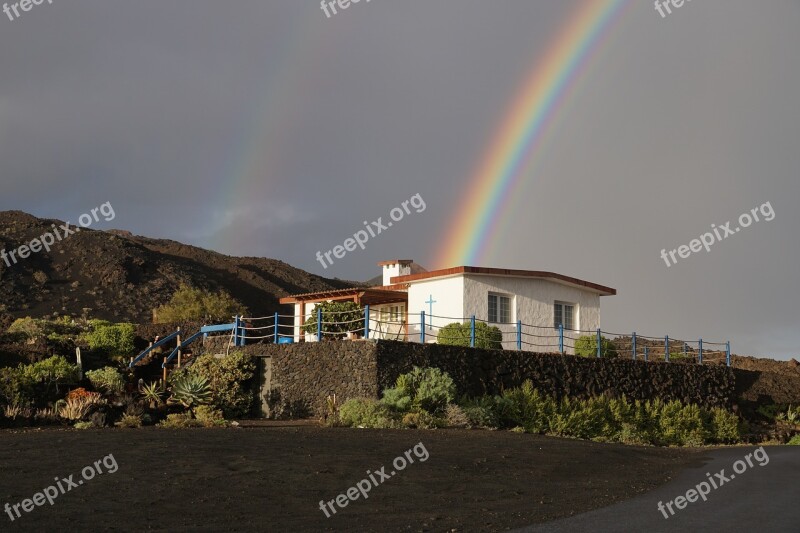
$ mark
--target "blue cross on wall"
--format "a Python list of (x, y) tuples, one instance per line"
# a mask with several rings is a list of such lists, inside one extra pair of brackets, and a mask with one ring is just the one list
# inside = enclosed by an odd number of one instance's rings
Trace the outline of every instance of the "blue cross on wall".
[(434, 303), (437, 303), (437, 301), (433, 300), (432, 295), (429, 295), (429, 300), (424, 302), (424, 303), (429, 304), (429, 317), (431, 317), (429, 321), (429, 330), (432, 330), (432, 316), (433, 314), (432, 307)]

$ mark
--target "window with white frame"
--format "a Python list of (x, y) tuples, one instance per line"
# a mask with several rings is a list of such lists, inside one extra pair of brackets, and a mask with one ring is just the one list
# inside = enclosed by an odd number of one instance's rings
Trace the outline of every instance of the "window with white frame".
[(398, 323), (404, 320), (404, 316), (405, 306), (396, 305), (394, 306), (388, 306), (380, 308), (380, 321), (388, 323)]
[(493, 323), (507, 323), (511, 322), (511, 297), (498, 294), (489, 293), (488, 298), (488, 322)]
[(565, 330), (571, 330), (575, 329), (575, 304), (563, 302), (554, 302), (554, 327), (557, 328), (562, 324)]

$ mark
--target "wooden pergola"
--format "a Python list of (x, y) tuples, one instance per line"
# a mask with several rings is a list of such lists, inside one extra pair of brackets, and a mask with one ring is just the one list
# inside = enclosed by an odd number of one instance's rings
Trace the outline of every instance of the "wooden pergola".
[(305, 321), (306, 309), (306, 304), (333, 301), (351, 301), (362, 307), (368, 305), (376, 305), (396, 303), (406, 304), (406, 314), (407, 308), (408, 294), (404, 285), (396, 285), (391, 288), (357, 288), (339, 289), (294, 295), (282, 298), (278, 301), (282, 304), (299, 304), (299, 312), (301, 319), (300, 335), (302, 339), (305, 335), (301, 327)]

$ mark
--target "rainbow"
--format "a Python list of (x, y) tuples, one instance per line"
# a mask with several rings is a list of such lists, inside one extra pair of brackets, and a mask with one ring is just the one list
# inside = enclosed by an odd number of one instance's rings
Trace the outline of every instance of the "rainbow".
[(469, 184), (457, 214), (446, 228), (441, 242), (448, 243), (439, 249), (435, 263), (436, 268), (471, 265), (486, 258), (490, 243), (497, 241), (495, 237), (504, 218), (508, 218), (513, 209), (509, 206), (533, 166), (545, 151), (543, 147), (554, 122), (574, 92), (594, 55), (602, 46), (603, 38), (629, 5), (634, 3), (630, 0), (585, 0), (577, 8), (544, 55), (538, 59), (535, 67), (514, 100)]

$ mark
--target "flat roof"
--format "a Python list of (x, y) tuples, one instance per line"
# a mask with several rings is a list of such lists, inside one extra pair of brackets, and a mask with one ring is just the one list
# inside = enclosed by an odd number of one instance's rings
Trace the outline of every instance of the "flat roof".
[(587, 289), (605, 296), (617, 295), (616, 289), (565, 275), (550, 272), (478, 267), (463, 266), (443, 269), (423, 273), (391, 277), (390, 282), (394, 284), (407, 283), (441, 277), (470, 274), (547, 279), (578, 287)]
[(392, 260), (382, 261), (377, 263), (378, 266), (384, 266), (396, 264), (409, 264), (413, 262), (413, 260), (407, 259), (394, 259), (396, 260)]

